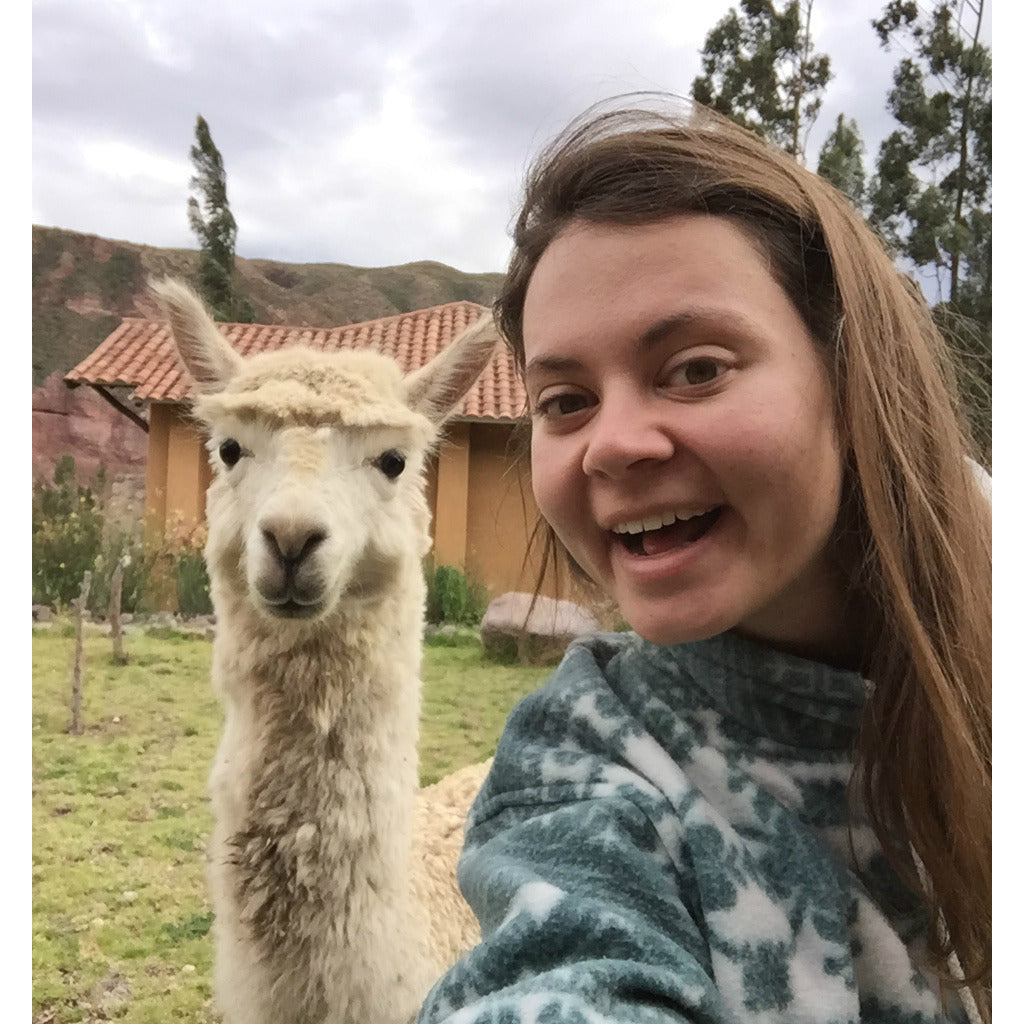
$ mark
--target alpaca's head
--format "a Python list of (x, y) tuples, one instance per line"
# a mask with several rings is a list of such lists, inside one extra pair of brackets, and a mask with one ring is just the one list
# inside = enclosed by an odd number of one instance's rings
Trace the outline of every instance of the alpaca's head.
[(429, 518), (423, 492), (423, 463), (445, 419), (488, 362), (498, 337), (488, 316), (467, 330), (426, 367), (406, 377), (389, 357), (366, 351), (320, 352), (299, 347), (243, 358), (230, 347), (194, 292), (179, 282), (167, 280), (150, 286), (169, 318), (176, 347), (195, 382), (191, 408), (206, 430), (214, 478), (206, 501), (209, 536), (206, 554), (215, 596), (231, 592), (271, 617), (316, 621), (327, 615), (344, 599), (365, 600), (381, 594), (405, 560), (427, 554)]

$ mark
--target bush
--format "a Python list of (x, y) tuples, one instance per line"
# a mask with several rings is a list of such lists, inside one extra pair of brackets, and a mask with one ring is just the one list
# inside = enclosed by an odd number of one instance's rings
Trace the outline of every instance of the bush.
[(122, 562), (121, 612), (132, 613), (142, 610), (148, 571), (147, 561), (141, 531), (111, 534), (104, 539), (101, 550), (94, 563), (92, 583), (88, 603), (89, 610), (98, 615), (107, 615), (109, 608), (111, 580), (118, 561)]
[(202, 550), (199, 546), (191, 544), (182, 547), (177, 554), (176, 576), (178, 607), (179, 613), (186, 616), (207, 615), (212, 612), (212, 604), (210, 594), (210, 585)]
[(164, 540), (158, 545), (150, 545), (146, 552), (146, 592), (149, 600), (158, 607), (174, 607), (183, 616), (205, 615), (211, 613), (210, 583), (203, 555), (207, 531), (204, 525), (190, 527), (178, 522), (169, 522)]
[(65, 609), (78, 596), (85, 571), (94, 571), (102, 547), (103, 523), (101, 500), (105, 479), (101, 469), (91, 488), (77, 485), (74, 458), (65, 454), (56, 466), (52, 485), (40, 482), (33, 486), (32, 515), (32, 602)]
[(121, 612), (133, 613), (146, 609), (147, 598), (170, 604), (176, 598), (179, 612), (185, 615), (209, 614), (212, 610), (208, 578), (202, 554), (206, 528), (187, 530), (170, 528), (168, 539), (158, 545), (145, 547), (140, 523), (135, 529), (115, 531), (106, 528), (102, 498), (106, 480), (102, 468), (90, 487), (77, 485), (74, 458), (65, 454), (57, 464), (52, 484), (40, 482), (33, 486), (32, 521), (32, 602), (63, 610), (78, 596), (85, 571), (93, 572), (87, 607), (93, 613), (104, 617), (108, 612), (111, 580), (118, 561), (123, 565)]
[(451, 566), (432, 567), (428, 562), (425, 572), (427, 584), (427, 598), (426, 615), (427, 621), (434, 624), (447, 623), (475, 626), (479, 625), (487, 606), (487, 592), (482, 586), (469, 580), (463, 572)]

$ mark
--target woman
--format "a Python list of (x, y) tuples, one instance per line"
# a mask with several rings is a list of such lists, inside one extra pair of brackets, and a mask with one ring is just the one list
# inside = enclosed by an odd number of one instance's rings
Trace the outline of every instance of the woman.
[(530, 173), (497, 316), (524, 376), (530, 403), (532, 482), (539, 509), (573, 567), (613, 598), (633, 631), (574, 643), (548, 685), (513, 712), (469, 824), (459, 882), (481, 921), (485, 941), (434, 987), (421, 1021), (882, 1022), (988, 1019), (991, 956), (990, 509), (972, 474), (971, 454), (927, 307), (843, 196), (786, 155), (705, 111), (676, 116), (636, 110), (592, 115), (558, 138)]

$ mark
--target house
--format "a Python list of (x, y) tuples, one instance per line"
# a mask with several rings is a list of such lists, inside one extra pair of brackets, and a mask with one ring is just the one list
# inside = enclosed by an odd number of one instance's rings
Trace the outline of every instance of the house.
[[(427, 494), (433, 514), (433, 558), (436, 565), (456, 566), (494, 595), (510, 590), (533, 590), (540, 553), (534, 551), (527, 566), (528, 541), (537, 519), (526, 461), (515, 459), (516, 426), (525, 407), (525, 394), (508, 350), (502, 345), (448, 424), (446, 438), (428, 469)], [(145, 514), (147, 538), (185, 534), (205, 521), (205, 494), (212, 475), (199, 426), (188, 415), (186, 401), (192, 380), (177, 355), (166, 323), (127, 317), (94, 351), (63, 378), (70, 388), (88, 384), (148, 431)], [(244, 324), (219, 324), (230, 344), (243, 356), (299, 344), (326, 350), (373, 348), (394, 357), (407, 373), (421, 366), (487, 310), (476, 303), (460, 301), (366, 322), (328, 329)], [(148, 405), (148, 422), (110, 389), (129, 387), (134, 399)]]

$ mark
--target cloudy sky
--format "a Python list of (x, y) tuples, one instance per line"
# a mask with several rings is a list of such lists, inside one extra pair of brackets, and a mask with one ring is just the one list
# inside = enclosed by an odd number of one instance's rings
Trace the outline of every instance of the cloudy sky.
[[(431, 258), (468, 271), (503, 270), (508, 252), (507, 230), (524, 168), (539, 149), (564, 123), (596, 100), (639, 89), (688, 94), (705, 34), (732, 4), (726, 0), (289, 0), (34, 0), (32, 11), (32, 222), (158, 246), (198, 247), (185, 216), (196, 113), (205, 116), (227, 167), (230, 203), (239, 225), (238, 255), (301, 262), (338, 262), (375, 267)], [(835, 75), (808, 145), (810, 164), (840, 111), (857, 120), (871, 153), (893, 126), (884, 106), (895, 54), (882, 51), (870, 26), (884, 0), (816, 0), (811, 27), (816, 48), (831, 55)]]

